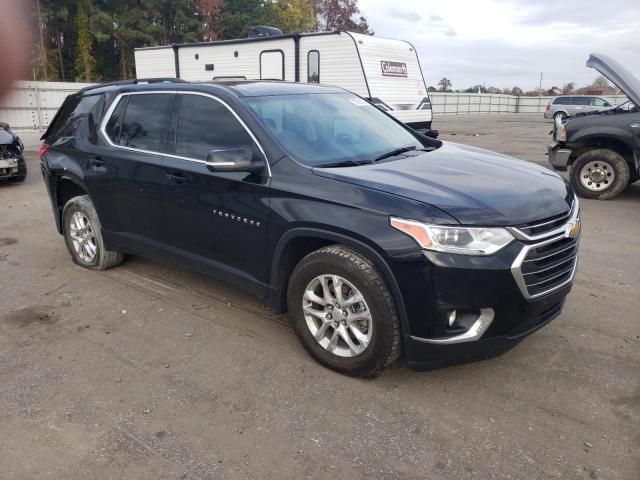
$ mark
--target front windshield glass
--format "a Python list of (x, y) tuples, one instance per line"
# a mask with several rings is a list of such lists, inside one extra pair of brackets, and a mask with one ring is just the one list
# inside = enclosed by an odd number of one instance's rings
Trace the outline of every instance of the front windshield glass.
[(347, 93), (313, 94), (249, 97), (243, 99), (264, 126), (279, 142), (292, 157), (308, 166), (319, 166), (340, 163), (369, 163), (377, 157), (399, 148), (423, 148), (422, 144), (410, 133), (368, 102), (352, 94)]

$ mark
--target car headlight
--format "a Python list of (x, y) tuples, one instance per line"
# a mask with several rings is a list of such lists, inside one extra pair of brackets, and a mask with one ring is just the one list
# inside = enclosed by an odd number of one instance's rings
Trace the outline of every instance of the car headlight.
[(413, 238), (422, 249), (434, 251), (467, 255), (490, 255), (502, 249), (515, 239), (505, 228), (461, 227), (430, 225), (419, 222), (392, 217), (390, 221), (391, 226)]
[(556, 128), (555, 129), (555, 140), (563, 142), (566, 141), (567, 136), (566, 133), (566, 128), (561, 119), (559, 118), (558, 118), (555, 123)]

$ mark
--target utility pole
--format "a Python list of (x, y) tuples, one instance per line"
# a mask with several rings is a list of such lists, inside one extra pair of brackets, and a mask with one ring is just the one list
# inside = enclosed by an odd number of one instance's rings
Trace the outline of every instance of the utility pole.
[(542, 90), (542, 86), (543, 72), (541, 72), (540, 75), (539, 85), (539, 89), (540, 91)]

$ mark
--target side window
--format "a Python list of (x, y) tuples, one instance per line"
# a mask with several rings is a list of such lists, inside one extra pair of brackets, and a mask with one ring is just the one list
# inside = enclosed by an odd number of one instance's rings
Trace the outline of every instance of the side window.
[(595, 98), (591, 98), (591, 106), (601, 107), (605, 107), (610, 105), (604, 100), (600, 98), (594, 97)]
[(105, 127), (105, 132), (110, 139), (114, 144), (119, 144), (120, 133), (121, 131), (124, 114), (129, 97), (130, 96), (125, 96), (120, 99), (118, 104), (114, 110)]
[(119, 137), (118, 145), (154, 152), (163, 152), (170, 118), (171, 109), (174, 98), (174, 94), (136, 94), (129, 97)]
[(588, 97), (574, 97), (574, 101), (573, 104), (583, 106), (587, 106), (591, 104), (591, 99)]
[(180, 108), (176, 134), (176, 155), (199, 160), (206, 160), (209, 151), (217, 149), (226, 149), (244, 147), (255, 151), (253, 140), (246, 130), (229, 110), (221, 103), (211, 98), (198, 95), (183, 95)]
[(308, 68), (308, 76), (307, 83), (320, 83), (320, 55), (319, 51), (315, 50), (308, 51), (308, 60), (307, 64)]
[(47, 139), (52, 142), (78, 136), (83, 138), (92, 142), (96, 140), (98, 126), (96, 121), (101, 115), (104, 106), (103, 95), (98, 94), (71, 98), (65, 101), (50, 130), (47, 134)]
[(571, 104), (570, 99), (572, 98), (570, 97), (557, 97), (554, 102), (555, 105), (567, 105)]
[(264, 80), (285, 80), (284, 54), (282, 50), (267, 50), (260, 53), (259, 62), (260, 60), (260, 78)]

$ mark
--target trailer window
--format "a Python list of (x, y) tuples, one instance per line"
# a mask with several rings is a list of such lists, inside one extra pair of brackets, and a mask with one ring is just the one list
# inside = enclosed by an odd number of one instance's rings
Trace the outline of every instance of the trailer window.
[(281, 50), (267, 50), (260, 53), (260, 78), (263, 80), (285, 80), (284, 52)]
[(307, 83), (320, 83), (320, 55), (319, 51), (315, 50), (308, 51), (308, 60), (307, 64), (308, 68), (308, 76)]

